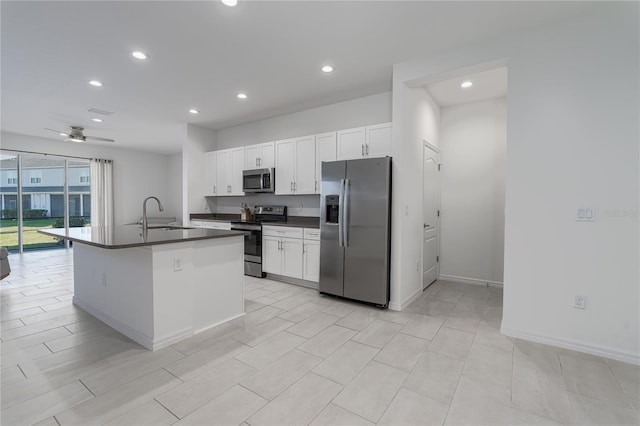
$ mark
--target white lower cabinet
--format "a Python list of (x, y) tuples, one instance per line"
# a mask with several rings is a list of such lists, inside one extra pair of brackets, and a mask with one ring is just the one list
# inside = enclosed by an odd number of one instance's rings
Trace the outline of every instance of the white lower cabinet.
[(227, 221), (222, 221), (200, 220), (191, 220), (191, 227), (211, 229), (230, 230), (231, 228), (231, 223)]
[[(319, 240), (314, 240), (313, 231), (308, 241), (303, 235), (307, 235), (306, 229), (301, 228), (273, 226), (263, 226), (263, 237), (262, 241), (263, 253), (263, 271), (269, 273), (316, 282), (319, 280)], [(318, 235), (318, 230), (312, 230)]]

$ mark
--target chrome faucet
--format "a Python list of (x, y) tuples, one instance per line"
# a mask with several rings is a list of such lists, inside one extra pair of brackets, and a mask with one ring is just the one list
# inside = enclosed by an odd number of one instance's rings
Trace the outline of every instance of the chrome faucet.
[(164, 211), (164, 208), (162, 204), (158, 198), (154, 196), (151, 196), (146, 198), (143, 202), (143, 210), (142, 225), (142, 229), (143, 231), (147, 231), (148, 227), (147, 218), (146, 208), (146, 204), (149, 199), (154, 199), (158, 202), (159, 211)]

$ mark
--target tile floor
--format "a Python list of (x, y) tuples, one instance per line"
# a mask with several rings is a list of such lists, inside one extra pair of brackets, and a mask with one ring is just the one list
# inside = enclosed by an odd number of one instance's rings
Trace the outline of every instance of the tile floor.
[(404, 313), (385, 311), (318, 295), (316, 291), (273, 281), (245, 278), (247, 315), (167, 348), (150, 353), (72, 305), (72, 257), (70, 251), (58, 250), (10, 256), (13, 274), (1, 283), (1, 424), (6, 425), (98, 425), (241, 424), (258, 425), (481, 424), (491, 425), (506, 424), (639, 424), (640, 394), (640, 369), (636, 366), (505, 337), (500, 332), (502, 294), (499, 289), (437, 281)]

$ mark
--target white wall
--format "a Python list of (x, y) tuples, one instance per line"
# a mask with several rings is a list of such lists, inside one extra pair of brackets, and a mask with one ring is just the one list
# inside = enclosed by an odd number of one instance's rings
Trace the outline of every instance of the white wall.
[[(394, 152), (401, 151), (402, 168), (412, 166), (415, 141), (401, 138), (405, 129), (394, 126), (415, 112), (406, 107), (404, 84), (504, 58), (509, 66), (509, 90), (507, 124), (505, 224), (504, 309), (502, 331), (506, 334), (640, 363), (639, 268), (639, 129), (639, 58), (638, 3), (601, 3), (596, 13), (553, 24), (519, 36), (479, 42), (461, 49), (395, 65), (393, 80)], [(593, 223), (576, 223), (576, 210), (581, 207), (595, 207), (598, 211), (598, 221)], [(403, 271), (393, 276), (392, 290), (411, 285), (409, 280), (396, 280), (412, 274), (409, 266), (403, 265)], [(579, 310), (572, 307), (576, 293), (587, 296), (587, 309)], [(416, 228), (415, 236), (401, 241), (402, 250), (412, 247), (421, 234)], [(398, 185), (412, 185), (400, 175)], [(394, 225), (403, 219), (395, 216)], [(612, 214), (614, 210), (629, 214)]]
[(400, 310), (407, 306), (410, 302), (422, 293), (422, 273), (419, 266), (422, 256), (422, 241), (423, 219), (422, 208), (423, 172), (422, 168), (423, 144), (424, 140), (437, 147), (439, 143), (440, 108), (428, 92), (421, 87), (410, 88), (403, 84), (398, 85), (394, 84), (394, 102), (396, 102), (396, 91), (402, 92), (402, 111), (407, 113), (400, 116), (394, 113), (393, 132), (392, 201), (392, 230), (390, 308)]
[[(138, 221), (142, 214), (142, 203), (145, 198), (152, 195), (157, 196), (163, 203), (174, 208), (180, 203), (177, 199), (178, 195), (171, 193), (167, 190), (169, 180), (175, 179), (168, 170), (168, 157), (165, 155), (101, 145), (81, 144), (2, 132), (1, 149), (6, 149), (91, 158), (113, 159), (114, 175), (114, 224), (119, 225)], [(148, 215), (153, 216), (180, 216), (180, 211), (173, 211), (167, 208), (161, 215), (153, 204), (149, 203)]]
[(222, 149), (315, 134), (387, 122), (391, 121), (391, 92), (386, 92), (343, 102), (297, 112), (238, 126), (217, 130), (217, 149)]
[(182, 151), (182, 183), (183, 211), (182, 216), (186, 221), (190, 213), (207, 213), (210, 211), (205, 199), (206, 192), (205, 171), (206, 169), (204, 153), (210, 151), (216, 150), (216, 131), (206, 128), (188, 124), (185, 128), (186, 133), (183, 140)]
[(175, 212), (176, 219), (180, 224), (183, 220), (182, 216), (183, 212), (182, 204), (183, 196), (182, 153), (177, 153), (179, 154), (167, 155), (167, 193), (168, 195), (167, 202), (163, 203), (166, 211)]
[(440, 173), (441, 191), (440, 246), (440, 277), (501, 284), (503, 280), (504, 238), (504, 205), (506, 134), (506, 97), (441, 108), (440, 143), (442, 168)]

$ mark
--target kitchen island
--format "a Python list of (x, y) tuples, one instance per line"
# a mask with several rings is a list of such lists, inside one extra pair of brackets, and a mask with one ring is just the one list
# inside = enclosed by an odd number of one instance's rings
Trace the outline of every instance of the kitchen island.
[(146, 348), (155, 350), (169, 345), (219, 324), (244, 315), (243, 276), (244, 232), (206, 229), (189, 229), (173, 227), (149, 228), (145, 233), (140, 226), (117, 226), (112, 228), (104, 227), (57, 229), (40, 230), (44, 234), (73, 241), (74, 281), (74, 304)]

